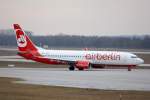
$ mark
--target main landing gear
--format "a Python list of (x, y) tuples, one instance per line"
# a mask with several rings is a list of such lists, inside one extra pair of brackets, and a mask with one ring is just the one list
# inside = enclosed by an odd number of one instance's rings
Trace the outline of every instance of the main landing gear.
[[(75, 67), (74, 66), (70, 66), (69, 69), (70, 71), (74, 71), (75, 69)], [(82, 68), (79, 68), (77, 69), (81, 71), (85, 69), (81, 67)]]
[(75, 69), (76, 68), (72, 65), (70, 65), (69, 69), (70, 71), (74, 71)]
[(81, 71), (83, 71), (85, 69), (91, 69), (92, 67), (91, 63), (90, 65), (89, 63), (88, 67), (76, 66), (73, 64), (72, 63), (69, 67), (70, 72), (71, 71), (74, 71), (75, 69), (76, 68)]

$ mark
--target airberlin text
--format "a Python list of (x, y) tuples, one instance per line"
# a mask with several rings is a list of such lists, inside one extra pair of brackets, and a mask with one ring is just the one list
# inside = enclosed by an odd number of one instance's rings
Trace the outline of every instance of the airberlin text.
[(87, 60), (120, 60), (121, 59), (120, 55), (115, 53), (107, 54), (102, 54), (96, 53), (98, 54), (86, 54), (85, 57)]

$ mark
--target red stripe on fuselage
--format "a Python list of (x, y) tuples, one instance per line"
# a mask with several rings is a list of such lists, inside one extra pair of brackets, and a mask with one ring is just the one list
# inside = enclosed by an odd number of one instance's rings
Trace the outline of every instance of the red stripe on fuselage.
[(57, 64), (55, 65), (62, 64), (67, 64), (67, 62), (56, 60), (51, 59), (47, 58), (42, 58), (41, 56), (37, 56), (33, 55), (30, 53), (18, 53), (18, 55), (19, 55), (27, 59), (28, 59), (39, 62), (47, 64)]

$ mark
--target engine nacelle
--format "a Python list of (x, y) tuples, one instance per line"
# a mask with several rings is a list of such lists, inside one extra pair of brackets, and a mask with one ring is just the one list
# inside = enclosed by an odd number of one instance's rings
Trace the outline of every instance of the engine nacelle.
[(89, 62), (87, 61), (77, 61), (75, 65), (77, 69), (78, 68), (79, 70), (88, 69), (89, 65)]

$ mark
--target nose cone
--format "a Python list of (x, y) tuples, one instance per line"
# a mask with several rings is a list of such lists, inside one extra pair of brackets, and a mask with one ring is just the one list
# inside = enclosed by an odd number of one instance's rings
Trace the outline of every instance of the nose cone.
[(140, 58), (138, 58), (138, 64), (143, 64), (144, 62), (144, 60)]

